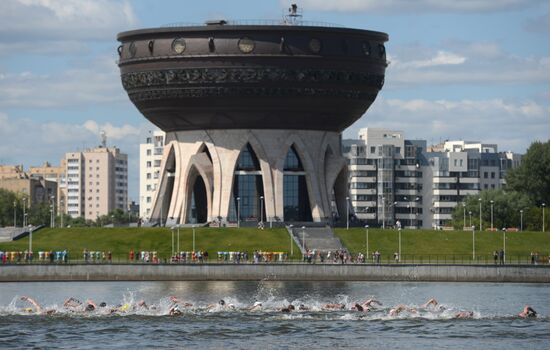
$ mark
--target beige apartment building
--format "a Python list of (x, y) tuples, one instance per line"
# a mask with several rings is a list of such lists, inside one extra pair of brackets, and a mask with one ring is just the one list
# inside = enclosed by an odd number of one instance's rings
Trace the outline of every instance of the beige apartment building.
[(29, 174), (25, 172), (22, 165), (0, 165), (0, 188), (13, 192), (21, 194), (25, 198), (31, 200), (25, 203), (28, 206), (49, 201), (57, 192), (57, 185), (55, 181), (50, 181), (42, 176), (29, 176)]
[(99, 217), (117, 208), (127, 211), (128, 195), (128, 156), (115, 147), (109, 148), (100, 146), (83, 152), (76, 152), (66, 153), (64, 160), (66, 171), (67, 214), (73, 217), (83, 217), (87, 220), (95, 220)]
[(56, 207), (56, 213), (66, 212), (66, 198), (67, 194), (66, 181), (66, 167), (64, 158), (61, 162), (60, 166), (52, 166), (49, 162), (45, 162), (42, 166), (30, 167), (28, 173), (32, 178), (42, 178), (48, 181), (57, 183), (57, 190), (55, 195)]

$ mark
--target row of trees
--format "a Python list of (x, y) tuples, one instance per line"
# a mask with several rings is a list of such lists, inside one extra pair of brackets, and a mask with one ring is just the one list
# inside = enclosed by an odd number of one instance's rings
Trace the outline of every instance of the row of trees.
[[(40, 225), (51, 226), (51, 208), (49, 203), (44, 203), (32, 204), (29, 208), (29, 202), (24, 200), (22, 195), (4, 189), (0, 189), (0, 227), (10, 226), (14, 226), (14, 213), (15, 215), (15, 221), (18, 227), (22, 226), (24, 217), (24, 210), (27, 216), (27, 223), (34, 225)], [(108, 214), (97, 218), (96, 220), (87, 220), (81, 217), (75, 218), (65, 214), (58, 214), (55, 218), (55, 224), (58, 228), (62, 222), (64, 227), (70, 226), (74, 227), (114, 225), (122, 225), (137, 222), (139, 218), (135, 215), (131, 214), (120, 209), (116, 209)]]
[[(458, 228), (467, 227), (474, 225), (479, 229), (480, 211), (480, 201), (481, 203), (481, 217), (483, 228), (491, 228), (491, 200), (493, 211), (493, 227), (498, 229), (515, 227), (519, 228), (523, 222), (523, 230), (542, 230), (544, 205), (550, 205), (550, 141), (544, 142), (533, 142), (525, 154), (519, 167), (508, 171), (506, 178), (506, 190), (483, 190), (480, 195), (467, 197), (462, 205), (458, 205), (453, 212), (453, 227)], [(550, 232), (550, 221), (547, 215), (545, 222), (545, 231)]]

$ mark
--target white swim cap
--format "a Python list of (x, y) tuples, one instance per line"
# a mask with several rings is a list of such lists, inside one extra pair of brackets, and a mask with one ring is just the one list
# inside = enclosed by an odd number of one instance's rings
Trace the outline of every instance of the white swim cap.
[(262, 306), (262, 303), (260, 302), (256, 302), (252, 305), (255, 307), (258, 306)]

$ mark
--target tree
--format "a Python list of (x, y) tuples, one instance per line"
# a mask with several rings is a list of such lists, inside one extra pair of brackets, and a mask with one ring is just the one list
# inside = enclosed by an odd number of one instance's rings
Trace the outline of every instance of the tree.
[(508, 171), (506, 178), (507, 186), (507, 190), (520, 192), (526, 194), (539, 208), (543, 202), (549, 205), (550, 197), (550, 140), (544, 143), (540, 142), (532, 143), (523, 157), (521, 164), (518, 168)]
[(466, 214), (466, 227), (469, 227), (469, 212), (471, 212), (472, 224), (479, 229), (479, 200), (481, 197), (483, 229), (488, 229), (491, 225), (491, 199), (493, 202), (493, 228), (498, 229), (514, 227), (520, 227), (521, 215), (519, 210), (524, 210), (524, 229), (528, 227), (526, 226), (527, 212), (532, 205), (532, 201), (527, 195), (520, 193), (501, 190), (484, 190), (479, 195), (466, 197), (464, 201), (465, 207), (461, 204), (457, 205), (452, 214), (452, 221), (455, 228), (461, 228), (464, 224), (464, 211)]
[(0, 189), (0, 227), (9, 226), (13, 226), (13, 220), (14, 208), (13, 203), (16, 202), (16, 219), (20, 227), (22, 223), (22, 203), (18, 199), (16, 193), (4, 189)]

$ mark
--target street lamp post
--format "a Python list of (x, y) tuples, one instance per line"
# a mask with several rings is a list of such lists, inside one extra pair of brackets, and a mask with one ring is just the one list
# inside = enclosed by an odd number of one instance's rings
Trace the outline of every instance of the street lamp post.
[(493, 222), (494, 206), (494, 201), (492, 200), (490, 201), (491, 209), (491, 231), (493, 231)]
[(482, 200), (483, 199), (479, 198), (479, 217), (480, 221), (479, 226), (479, 231), (482, 231)]
[(349, 197), (346, 197), (346, 229), (349, 230)]
[(368, 260), (368, 252), (369, 248), (368, 244), (369, 240), (368, 238), (369, 234), (369, 225), (365, 225), (365, 230), (366, 230), (365, 234), (366, 250), (366, 256)]
[(192, 239), (193, 237), (192, 244), (193, 252), (195, 252), (195, 225), (192, 225), (192, 233), (193, 234), (192, 237), (193, 235)]
[(291, 229), (290, 242), (290, 255), (292, 258), (293, 254), (293, 244), (292, 240), (294, 239), (292, 239), (293, 233), (293, 225), (291, 225), (293, 224), (289, 225), (290, 231)]
[(302, 226), (302, 250), (305, 254), (305, 226)]
[(462, 203), (463, 209), (463, 228), (467, 227), (466, 226), (466, 205), (463, 201)]
[(520, 231), (523, 231), (523, 210), (524, 209), (520, 210)]
[(382, 218), (382, 228), (385, 229), (385, 199), (382, 195), (382, 205), (383, 209)]
[(399, 240), (398, 255), (398, 261), (401, 262), (401, 232), (402, 230), (400, 226), (398, 229), (399, 236)]
[(545, 209), (546, 203), (542, 203), (542, 231), (544, 234), (545, 230)]
[(16, 209), (17, 203), (15, 200), (13, 203), (14, 213), (13, 220), (14, 224), (14, 228), (18, 227), (16, 225)]
[(64, 201), (62, 198), (60, 201), (60, 208), (59, 208), (61, 212), (60, 219), (61, 220), (60, 223), (61, 228), (65, 227), (64, 226), (64, 214), (65, 212), (64, 207), (65, 209)]
[(237, 202), (237, 225), (240, 229), (240, 197), (238, 197), (236, 198)]
[(475, 258), (475, 226), (471, 226), (472, 230), (472, 259), (474, 262)]
[(174, 231), (175, 227), (171, 227), (171, 235), (172, 241), (171, 239), (172, 254), (170, 255), (174, 256), (174, 251), (175, 253), (174, 246)]
[(51, 202), (51, 228), (54, 228), (55, 226), (55, 196), (52, 195), (50, 198)]
[(263, 213), (264, 209), (263, 211), (264, 205), (264, 197), (262, 196), (260, 196), (261, 211), (260, 214), (260, 222), (262, 225), (263, 227)]
[(29, 255), (32, 251), (32, 233), (33, 229), (32, 225), (28, 225), (29, 231)]
[(22, 227), (26, 227), (27, 225), (26, 220), (27, 222), (26, 217), (26, 202), (27, 198), (25, 197), (22, 198), (23, 202), (23, 223)]
[(503, 233), (503, 252), (504, 256), (503, 258), (503, 262), (505, 262), (506, 254), (506, 228), (504, 228), (502, 229)]

